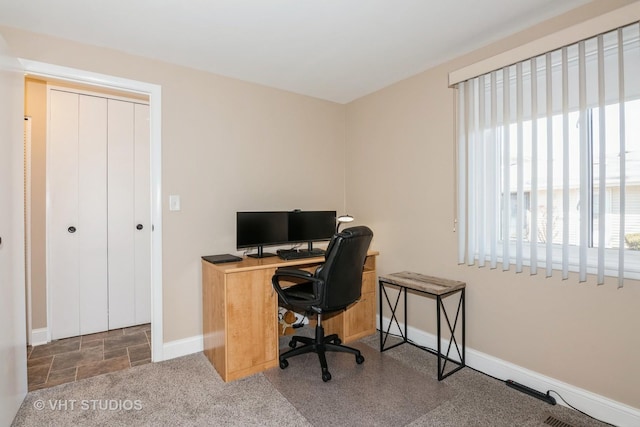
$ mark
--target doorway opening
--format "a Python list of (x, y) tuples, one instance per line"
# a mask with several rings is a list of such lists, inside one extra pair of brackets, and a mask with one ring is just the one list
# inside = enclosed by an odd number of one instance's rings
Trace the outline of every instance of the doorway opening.
[[(30, 78), (87, 87), (94, 91), (125, 93), (129, 96), (147, 98), (149, 103), (150, 163), (150, 204), (151, 244), (150, 253), (151, 263), (150, 267), (151, 283), (151, 324), (116, 330), (124, 336), (133, 333), (148, 335), (148, 344), (152, 361), (163, 361), (162, 312), (162, 228), (161, 205), (161, 87), (158, 85), (59, 66), (23, 59), (19, 59), (25, 71), (26, 78)], [(27, 306), (28, 342), (38, 344), (51, 340), (50, 330), (34, 327), (33, 322), (32, 292), (33, 280), (30, 274), (27, 281), (27, 292), (28, 296)], [(32, 259), (30, 248), (27, 248), (28, 259)], [(132, 337), (120, 339), (127, 341)], [(84, 340), (88, 343), (96, 340)], [(47, 302), (47, 313), (50, 307)]]

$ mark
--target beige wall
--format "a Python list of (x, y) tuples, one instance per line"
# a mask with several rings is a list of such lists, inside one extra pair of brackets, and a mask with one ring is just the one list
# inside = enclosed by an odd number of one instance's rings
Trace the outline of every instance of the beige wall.
[[(164, 341), (168, 342), (201, 334), (201, 286), (200, 255), (235, 252), (235, 214), (236, 210), (344, 209), (344, 162), (345, 106), (151, 60), (7, 28), (0, 26), (0, 31), (13, 53), (19, 57), (162, 85), (163, 255)], [(181, 194), (182, 211), (168, 212), (168, 194)], [(33, 327), (44, 326), (39, 316), (38, 323)]]
[[(409, 270), (467, 281), (467, 346), (473, 349), (640, 409), (640, 367), (640, 341), (637, 334), (640, 321), (640, 282), (628, 281), (623, 289), (618, 289), (612, 278), (603, 286), (596, 286), (592, 276), (587, 283), (578, 284), (575, 276), (563, 282), (557, 273), (546, 280), (543, 275), (530, 276), (528, 270), (520, 274), (457, 265), (457, 236), (454, 232), (454, 90), (447, 88), (448, 72), (486, 57), (629, 2), (611, 1), (592, 4), (486, 48), (425, 72), (351, 103), (347, 107), (347, 203), (349, 212), (374, 229), (376, 247), (380, 250), (379, 273)], [(409, 303), (409, 324), (434, 333), (434, 302), (411, 295)]]

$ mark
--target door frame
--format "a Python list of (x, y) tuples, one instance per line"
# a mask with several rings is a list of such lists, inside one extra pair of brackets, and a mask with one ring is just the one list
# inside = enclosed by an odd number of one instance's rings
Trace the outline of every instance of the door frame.
[[(163, 343), (163, 303), (162, 280), (162, 193), (161, 180), (162, 176), (161, 151), (161, 85), (107, 75), (74, 68), (60, 66), (22, 58), (18, 58), (24, 69), (26, 75), (30, 75), (42, 78), (49, 78), (97, 87), (145, 95), (149, 97), (150, 119), (150, 162), (151, 184), (151, 220), (152, 224), (151, 243), (151, 329), (152, 341), (151, 351), (152, 362), (164, 361)], [(49, 295), (47, 291), (47, 319), (49, 316)]]
[(0, 313), (0, 359), (2, 373), (0, 383), (0, 425), (10, 425), (20, 407), (27, 393), (26, 326), (25, 293), (24, 210), (24, 179), (23, 122), (24, 82), (21, 65), (12, 54), (1, 33), (0, 36), (0, 89), (3, 95), (0, 101), (0, 150), (1, 154), (0, 191), (3, 205), (0, 214), (0, 280), (2, 284), (2, 309)]

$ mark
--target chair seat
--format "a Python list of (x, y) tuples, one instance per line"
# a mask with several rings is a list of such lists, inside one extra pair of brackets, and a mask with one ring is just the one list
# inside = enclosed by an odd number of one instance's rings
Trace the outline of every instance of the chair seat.
[(297, 284), (282, 290), (286, 294), (292, 305), (304, 305), (305, 302), (312, 302), (316, 300), (315, 296), (313, 292), (313, 282), (306, 282)]

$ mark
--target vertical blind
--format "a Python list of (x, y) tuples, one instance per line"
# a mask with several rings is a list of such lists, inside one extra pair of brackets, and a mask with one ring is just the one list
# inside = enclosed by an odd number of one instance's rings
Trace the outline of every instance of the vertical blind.
[(596, 274), (598, 284), (603, 284), (605, 275), (618, 277), (619, 287), (625, 278), (640, 278), (640, 77), (640, 25), (635, 23), (462, 82), (458, 83), (458, 184), (459, 262), (521, 272), (526, 265), (532, 275), (542, 270), (548, 277), (557, 274), (567, 280), (570, 271), (578, 272), (579, 281), (587, 281), (587, 274)]

